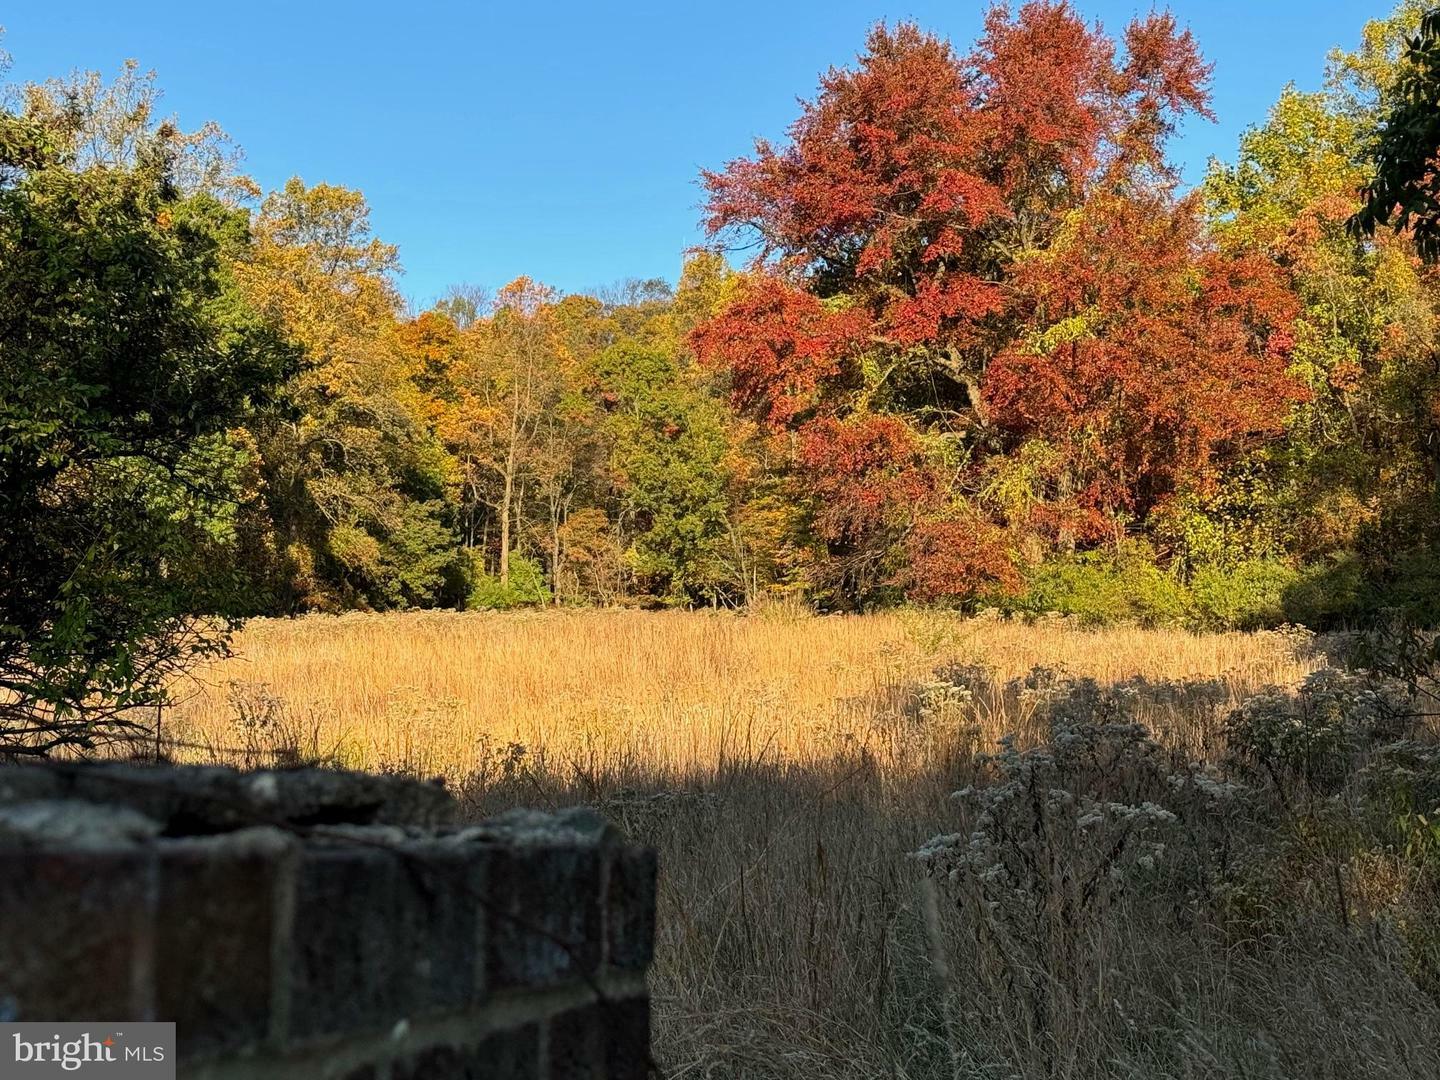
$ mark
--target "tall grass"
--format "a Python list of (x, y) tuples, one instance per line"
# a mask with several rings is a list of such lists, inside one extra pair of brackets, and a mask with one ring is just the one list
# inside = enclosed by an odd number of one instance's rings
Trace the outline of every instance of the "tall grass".
[[(895, 724), (928, 673), (941, 664), (982, 664), (1003, 682), (1043, 665), (1110, 683), (1136, 677), (1174, 684), (1210, 680), (1230, 703), (1269, 683), (1292, 684), (1313, 666), (1283, 635), (1197, 634), (1141, 629), (1081, 630), (1059, 620), (1030, 625), (999, 620), (964, 620), (924, 613), (809, 618), (783, 609), (757, 617), (722, 613), (594, 611), (522, 614), (422, 613), (255, 621), (239, 637), (236, 657), (201, 671), (177, 690), (182, 702), (167, 720), (170, 734), (221, 758), (250, 748), (257, 732), (282, 732), (306, 750), (357, 768), (403, 768), (458, 780), (519, 755), (577, 775), (638, 761), (651, 773), (682, 775), (732, 762), (817, 764), (864, 748), (891, 769), (919, 770), (936, 747), (907, 724), (898, 740)], [(1017, 703), (998, 701), (977, 736), (989, 741), (1017, 727)]]
[[(784, 611), (759, 615), (611, 612), (357, 616), (254, 623), (238, 641), (239, 656), (203, 672), (167, 725), (198, 757), (260, 762), (269, 754), (444, 775), (477, 817), (515, 805), (591, 804), (662, 853), (659, 941), (652, 977), (657, 1055), (674, 1078), (1209, 1077), (1440, 1077), (1440, 1014), (1396, 920), (1430, 918), (1436, 908), (1411, 899), (1420, 876), (1394, 851), (1357, 852), (1345, 827), (1330, 830), (1322, 813), (1264, 827), (1276, 846), (1250, 880), (1275, 884), (1196, 904), (1170, 893), (1120, 893), (1074, 906), (1073, 852), (1051, 852), (1035, 926), (1059, 944), (1007, 954), (1002, 913), (989, 913), (909, 857), (932, 836), (976, 827), (949, 795), (989, 774), (977, 757), (1007, 734), (1021, 747), (1044, 744), (1050, 730), (1045, 691), (1060, 671), (1120, 697), (1174, 759), (1221, 760), (1224, 716), (1265, 685), (1292, 687), (1323, 663), (1312, 641), (1286, 633), (1208, 635), (905, 614), (815, 618)], [(1255, 827), (1215, 821), (1228, 858), (1243, 862)], [(1022, 1006), (1043, 997), (1043, 1017)]]

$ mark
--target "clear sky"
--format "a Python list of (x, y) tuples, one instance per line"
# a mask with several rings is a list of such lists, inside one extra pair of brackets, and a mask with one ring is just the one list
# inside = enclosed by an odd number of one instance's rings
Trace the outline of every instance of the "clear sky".
[[(422, 307), (458, 281), (494, 287), (524, 273), (570, 292), (631, 277), (677, 277), (683, 250), (699, 240), (697, 172), (746, 152), (755, 136), (779, 137), (826, 66), (851, 62), (874, 21), (910, 18), (968, 48), (980, 24), (984, 0), (669, 0), (665, 2), (456, 2), (243, 3), (29, 0), (0, 8), (15, 79), (29, 80), (86, 68), (113, 74), (125, 57), (157, 71), (167, 106), (187, 129), (214, 118), (244, 147), (247, 170), (268, 190), (292, 175), (363, 189), (379, 236), (400, 246), (403, 291)], [(1287, 80), (1314, 89), (1331, 45), (1354, 46), (1362, 22), (1388, 12), (1389, 0), (1174, 0), (1172, 8), (1216, 66), (1214, 88), (1219, 124), (1191, 123), (1173, 148), (1193, 181), (1210, 155), (1231, 156), (1239, 132), (1260, 120)], [(1150, 0), (1076, 0), (1078, 9), (1115, 32)]]

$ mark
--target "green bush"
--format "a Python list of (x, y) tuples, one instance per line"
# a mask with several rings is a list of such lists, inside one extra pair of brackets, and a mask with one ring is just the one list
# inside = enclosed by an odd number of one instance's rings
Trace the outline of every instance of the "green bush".
[(1026, 591), (1011, 605), (1013, 610), (1035, 615), (1056, 612), (1078, 618), (1088, 626), (1117, 622), (1135, 622), (1149, 626), (1183, 621), (1186, 611), (1186, 589), (1175, 575), (1157, 566), (1148, 547), (1129, 544), (1118, 552), (1088, 552), (1042, 564), (1031, 573)]
[(508, 583), (502, 583), (499, 576), (479, 571), (475, 574), (467, 605), (470, 609), (493, 610), (506, 610), (519, 607), (544, 605), (551, 601), (552, 594), (545, 582), (542, 569), (537, 559), (512, 553)]
[(1276, 625), (1286, 621), (1285, 595), (1301, 580), (1300, 572), (1277, 559), (1250, 559), (1230, 567), (1206, 566), (1194, 571), (1189, 588), (1189, 623), (1199, 629), (1227, 629), (1254, 630)]
[[(1298, 569), (1277, 558), (1251, 558), (1227, 565), (1204, 565), (1195, 569), (1187, 583), (1178, 573), (1160, 566), (1148, 545), (1129, 543), (1117, 551), (1092, 551), (1050, 560), (1030, 570), (1025, 591), (1018, 597), (990, 601), (1011, 613), (1035, 616), (1053, 612), (1073, 617), (1087, 625), (1134, 623), (1147, 626), (1179, 625), (1198, 630), (1259, 630), (1289, 622), (1315, 626), (1332, 625), (1378, 604), (1363, 581), (1358, 562), (1352, 559), (1338, 559)], [(1417, 596), (1425, 591), (1408, 580)]]
[(1287, 621), (1314, 627), (1325, 627), (1351, 619), (1363, 618), (1367, 613), (1372, 613), (1384, 604), (1366, 586), (1362, 564), (1352, 553), (1301, 568), (1293, 583), (1284, 592), (1284, 610)]
[(1440, 554), (1432, 548), (1426, 547), (1412, 551), (1398, 560), (1392, 577), (1377, 597), (1376, 606), (1397, 609), (1405, 613), (1419, 625), (1440, 626)]
[(1344, 624), (1369, 624), (1391, 612), (1402, 614), (1414, 623), (1425, 626), (1440, 626), (1440, 553), (1424, 545), (1377, 565), (1360, 552), (1344, 552), (1302, 568), (1285, 592), (1283, 604), (1286, 620), (1315, 627), (1331, 627)]

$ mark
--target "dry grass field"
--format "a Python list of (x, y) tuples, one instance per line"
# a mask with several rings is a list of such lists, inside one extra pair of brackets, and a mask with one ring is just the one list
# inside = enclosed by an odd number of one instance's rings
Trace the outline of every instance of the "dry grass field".
[[(263, 754), (280, 744), (359, 769), (404, 769), (459, 781), (490, 767), (541, 763), (550, 771), (582, 776), (623, 765), (676, 776), (704, 773), (734, 762), (814, 764), (866, 750), (888, 769), (925, 769), (928, 755), (957, 734), (944, 726), (902, 722), (932, 670), (949, 664), (982, 665), (1003, 683), (1043, 666), (1110, 684), (1138, 677), (1159, 683), (1220, 682), (1228, 706), (1267, 684), (1294, 685), (1317, 662), (1299, 657), (1284, 635), (1214, 634), (1135, 629), (1081, 630), (1058, 620), (1035, 625), (925, 613), (816, 617), (781, 608), (757, 616), (696, 612), (418, 613), (253, 621), (236, 642), (236, 657), (197, 673), (194, 683), (179, 688), (180, 706), (168, 720), (172, 733), (207, 758)], [(987, 742), (1024, 726), (1024, 708), (999, 700), (987, 710), (979, 737)], [(1158, 730), (1194, 719), (1176, 713), (1152, 718)]]
[[(873, 1078), (1440, 1077), (1440, 963), (1432, 869), (1370, 837), (1323, 798), (1300, 808), (1291, 795), (1244, 797), (1214, 770), (1226, 757), (1224, 717), (1269, 685), (1292, 689), (1326, 661), (1306, 634), (1205, 635), (901, 613), (819, 618), (780, 608), (754, 615), (609, 611), (349, 616), (251, 623), (231, 659), (198, 673), (164, 723), (194, 758), (260, 764), (278, 757), (443, 776), (476, 816), (518, 805), (591, 804), (661, 853), (660, 941), (653, 976), (656, 1052), (672, 1078)], [(1053, 725), (1112, 732), (1086, 771), (1061, 766), (1087, 743)], [(982, 758), (1005, 735), (1039, 755), (997, 764)], [(939, 833), (961, 857), (924, 866), (913, 854)], [(970, 784), (995, 794), (988, 815), (950, 797)], [(1136, 752), (1120, 721), (1138, 721), (1155, 739)], [(1147, 839), (1154, 818), (1171, 847)]]

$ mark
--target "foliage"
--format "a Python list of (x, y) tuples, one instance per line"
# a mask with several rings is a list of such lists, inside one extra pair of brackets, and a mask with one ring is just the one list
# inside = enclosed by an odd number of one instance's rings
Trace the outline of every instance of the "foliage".
[(1287, 563), (1274, 559), (1252, 559), (1239, 562), (1230, 567), (1204, 566), (1195, 571), (1190, 583), (1191, 622), (1201, 629), (1225, 629), (1254, 630), (1278, 625), (1286, 621), (1291, 591), (1301, 578), (1300, 573)]
[(1357, 230), (1372, 236), (1379, 225), (1392, 225), (1410, 233), (1418, 251), (1431, 262), (1440, 259), (1440, 189), (1437, 185), (1440, 156), (1440, 8), (1424, 16), (1414, 37), (1409, 39), (1389, 98), (1391, 102), (1373, 149), (1374, 177), (1365, 194), (1365, 204), (1354, 219)]
[(1024, 440), (1040, 438), (1057, 450), (1044, 508), (1080, 535), (1103, 536), (1117, 512), (1142, 517), (1174, 494), (1207, 487), (1223, 461), (1282, 432), (1290, 405), (1304, 393), (1286, 371), (1295, 303), (1277, 265), (1261, 256), (1206, 251), (1196, 204), (1130, 195), (1122, 198), (1095, 197), (1043, 252), (1015, 269), (1015, 286), (1033, 312), (1026, 337), (1001, 351), (985, 373), (984, 392), (997, 424)]
[(455, 602), (461, 573), (449, 501), (455, 469), (428, 425), (420, 371), (396, 334), (398, 299), (390, 277), (397, 265), (395, 249), (369, 234), (368, 208), (359, 193), (325, 184), (308, 187), (294, 179), (263, 203), (255, 219), (255, 241), (236, 264), (237, 277), (252, 303), (272, 316), (305, 351), (309, 364), (285, 389), (284, 407), (260, 418), (253, 428), (262, 460), (260, 548), (270, 553), (266, 563), (276, 600), (283, 610), (362, 606), (380, 608)]
[(507, 610), (520, 607), (543, 605), (551, 602), (552, 595), (545, 582), (541, 566), (537, 561), (525, 556), (516, 556), (512, 559), (511, 570), (508, 580), (503, 581), (496, 575), (480, 572), (475, 575), (467, 601), (466, 607), (483, 610)]
[(1352, 560), (1316, 563), (1302, 569), (1276, 558), (1242, 559), (1225, 564), (1202, 564), (1186, 578), (1160, 564), (1152, 551), (1140, 544), (1126, 544), (1114, 551), (1100, 550), (1049, 559), (1027, 571), (1024, 587), (1014, 595), (989, 598), (999, 608), (1033, 617), (1053, 613), (1073, 617), (1086, 626), (1125, 622), (1148, 626), (1182, 626), (1196, 630), (1258, 630), (1290, 623), (1325, 627), (1353, 619), (1396, 598), (1391, 592), (1378, 597), (1363, 590), (1358, 565)]
[(744, 599), (745, 583), (732, 563), (734, 534), (729, 487), (733, 467), (731, 442), (721, 406), (686, 383), (670, 354), (663, 349), (622, 340), (598, 356), (593, 377), (605, 388), (606, 428), (611, 444), (609, 462), (615, 480), (621, 530), (632, 538), (623, 558), (646, 592), (670, 603), (683, 604), (726, 597)]
[[(1186, 118), (1209, 117), (1209, 71), (1192, 36), (1166, 13), (1142, 15), (1112, 37), (1063, 0), (991, 7), (978, 42), (956, 45), (908, 23), (875, 26), (855, 63), (828, 71), (783, 140), (703, 174), (709, 248), (689, 255), (676, 283), (640, 279), (570, 296), (524, 276), (497, 290), (457, 284), (426, 311), (410, 311), (398, 291), (399, 252), (375, 234), (360, 191), (294, 178), (262, 198), (217, 126), (186, 131), (164, 114), (155, 80), (131, 62), (109, 83), (93, 72), (16, 89), (0, 125), (0, 181), (12, 204), (40, 216), (119, 206), (113, 225), (87, 220), (88, 273), (142, 241), (206, 268), (176, 286), (175, 308), (216, 333), (176, 382), (196, 404), (160, 395), (164, 409), (195, 411), (184, 452), (160, 462), (116, 449), (126, 464), (88, 473), (96, 513), (108, 505), (118, 533), (186, 534), (154, 570), (195, 590), (190, 614), (466, 607), (478, 592), (504, 603), (754, 606), (777, 596), (842, 611), (906, 602), (1218, 629), (1372, 621), (1393, 606), (1421, 621), (1439, 619), (1440, 283), (1420, 226), (1357, 235), (1348, 225), (1386, 181), (1386, 138), (1420, 130), (1434, 20), (1416, 0), (1362, 26), (1358, 49), (1332, 52), (1322, 89), (1285, 88), (1268, 116), (1188, 194), (1165, 156), (1167, 139)], [(16, 369), (7, 375), (37, 446), (87, 390)], [(142, 324), (161, 301), (117, 280), (113, 318), (133, 301)], [(280, 335), (301, 355), (228, 374), (231, 354), (285, 353)], [(726, 264), (730, 245), (751, 246), (744, 270)], [(80, 496), (68, 476), (43, 497)]]
[[(910, 24), (874, 29), (857, 69), (830, 71), (781, 148), (758, 142), (754, 155), (705, 175), (711, 235), (752, 237), (759, 248), (746, 287), (692, 338), (702, 360), (730, 376), (733, 404), (770, 428), (796, 432), (797, 464), (816, 496), (816, 523), (842, 597), (863, 601), (884, 586), (901, 586), (920, 598), (965, 597), (1019, 587), (1016, 563), (1041, 540), (1067, 547), (1115, 535), (1122, 515), (1142, 518), (1174, 493), (1208, 486), (1221, 462), (1281, 432), (1289, 403), (1303, 394), (1285, 370), (1294, 305), (1280, 269), (1262, 253), (1221, 253), (1206, 246), (1197, 202), (1174, 197), (1162, 142), (1184, 114), (1208, 114), (1207, 71), (1190, 36), (1158, 13), (1130, 24), (1122, 50), (1063, 3), (1034, 1), (1012, 13), (996, 5), (974, 50), (964, 56)], [(1037, 443), (1022, 507), (976, 500), (997, 470), (995, 453), (1020, 456)]]
[[(1204, 188), (1219, 240), (1229, 250), (1269, 253), (1288, 268), (1300, 307), (1290, 354), (1290, 374), (1305, 386), (1306, 397), (1290, 412), (1283, 441), (1248, 455), (1223, 496), (1199, 511), (1219, 528), (1212, 533), (1225, 544), (1245, 544), (1253, 555), (1288, 557), (1303, 570), (1296, 611), (1343, 612), (1352, 618), (1393, 602), (1423, 607), (1423, 567), (1433, 562), (1433, 539), (1440, 524), (1440, 494), (1432, 464), (1439, 389), (1433, 359), (1436, 336), (1436, 281), (1420, 264), (1412, 240), (1387, 232), (1364, 244), (1346, 227), (1372, 177), (1364, 149), (1384, 110), (1395, 98), (1401, 65), (1398, 46), (1421, 19), (1420, 5), (1407, 1), (1388, 19), (1367, 23), (1359, 51), (1332, 54), (1327, 88), (1312, 94), (1287, 88), (1264, 125), (1244, 135), (1236, 164), (1213, 167)], [(1328, 595), (1310, 584), (1328, 579), (1342, 586)], [(1205, 558), (1223, 562), (1229, 554), (1211, 551)], [(1189, 537), (1205, 531), (1187, 526)]]
[(154, 72), (142, 72), (136, 60), (126, 60), (115, 78), (108, 83), (97, 71), (78, 72), (18, 88), (19, 110), (26, 122), (43, 129), (59, 160), (78, 171), (140, 167), (162, 168), (169, 183), (182, 195), (208, 194), (232, 206), (243, 203), (260, 192), (253, 180), (239, 172), (240, 153), (222, 127), (210, 120), (191, 132), (182, 129), (176, 117), (161, 115), (161, 94)]
[(1024, 591), (1013, 602), (1014, 609), (1038, 616), (1051, 612), (1074, 616), (1086, 625), (1131, 621), (1148, 626), (1180, 623), (1186, 618), (1188, 597), (1182, 581), (1156, 565), (1152, 554), (1141, 547), (1130, 546), (1117, 553), (1098, 551), (1048, 561), (1031, 571)]
[(170, 169), (173, 132), (135, 127), (124, 156), (92, 160), (75, 155), (68, 136), (43, 109), (0, 116), (5, 169), (0, 194), (0, 513), (6, 524), (0, 532), (0, 750), (41, 754), (62, 745), (87, 747), (136, 729), (135, 707), (166, 703), (172, 676), (196, 658), (223, 651), (228, 617), (243, 609), (242, 587), (227, 554), (234, 532), (246, 455), (226, 434), (265, 400), (293, 367), (295, 353), (237, 294), (226, 260), (246, 238), (246, 218), (204, 191), (183, 194)]

